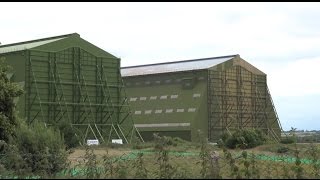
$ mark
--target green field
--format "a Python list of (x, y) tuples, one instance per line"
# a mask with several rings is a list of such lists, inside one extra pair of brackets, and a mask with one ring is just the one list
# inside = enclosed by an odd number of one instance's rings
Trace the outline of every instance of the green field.
[(162, 179), (179, 178), (189, 179), (202, 178), (244, 178), (248, 179), (255, 178), (263, 179), (268, 178), (276, 179), (299, 178), (320, 178), (320, 166), (319, 155), (320, 144), (287, 144), (269, 143), (249, 149), (226, 149), (214, 144), (200, 143), (191, 143), (175, 138), (167, 138), (169, 139), (143, 143), (127, 145), (114, 144), (82, 147), (69, 150), (68, 163), (68, 168), (53, 176), (43, 176), (35, 174), (27, 176), (1, 175), (0, 178), (66, 178), (70, 179), (87, 178), (123, 178), (127, 179), (138, 178), (150, 179), (158, 178)]
[[(59, 174), (56, 178), (159, 178), (250, 178), (319, 178), (319, 173), (320, 161), (318, 161), (320, 144), (314, 144), (315, 149), (311, 150), (311, 144), (291, 144), (287, 145), (281, 144), (268, 144), (245, 150), (240, 149), (228, 150), (224, 151), (216, 145), (206, 144), (207, 145), (184, 142), (175, 142), (171, 145), (158, 147), (157, 143), (145, 143), (138, 146), (115, 145), (109, 146), (98, 146), (87, 148), (82, 148), (74, 149), (69, 157), (70, 165), (71, 168)], [(277, 150), (283, 148), (288, 150), (284, 153), (278, 153)], [(217, 153), (216, 158), (211, 158), (210, 155), (213, 152)]]

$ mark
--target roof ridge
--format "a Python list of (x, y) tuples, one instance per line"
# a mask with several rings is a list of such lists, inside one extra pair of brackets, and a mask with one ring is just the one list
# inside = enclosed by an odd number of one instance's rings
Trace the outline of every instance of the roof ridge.
[(44, 38), (32, 40), (19, 42), (18, 43), (14, 43), (2, 45), (0, 45), (0, 48), (5, 47), (7, 47), (17, 45), (25, 44), (30, 43), (43, 41), (48, 40), (60, 38), (67, 37), (75, 35), (81, 36), (77, 33), (70, 33), (72, 34), (67, 34), (63, 35), (55, 36)]
[(156, 65), (171, 64), (180, 63), (189, 62), (200, 61), (207, 60), (218, 59), (223, 58), (234, 57), (239, 56), (239, 54), (235, 54), (233, 55), (220, 56), (214, 57), (204, 58), (192, 59), (188, 60), (174, 61), (159, 63), (149, 64), (137, 65), (131, 66), (121, 67), (121, 69), (132, 68), (139, 67), (152, 66)]

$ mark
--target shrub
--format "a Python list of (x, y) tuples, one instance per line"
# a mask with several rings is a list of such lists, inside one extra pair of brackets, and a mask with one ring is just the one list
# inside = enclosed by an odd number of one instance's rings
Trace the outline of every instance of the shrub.
[[(43, 175), (52, 175), (62, 170), (66, 167), (67, 163), (67, 154), (65, 148), (64, 141), (60, 134), (60, 132), (48, 127), (45, 127), (44, 123), (35, 122), (29, 126), (21, 120), (19, 127), (17, 128), (16, 137), (16, 141), (15, 143), (19, 150), (20, 155), (23, 157), (24, 161), (33, 173), (39, 173)], [(15, 163), (21, 163), (20, 161)]]
[(135, 168), (135, 176), (134, 176), (135, 178), (146, 179), (148, 176), (148, 171), (146, 167), (144, 162), (143, 157), (144, 154), (140, 152), (140, 154), (139, 152), (137, 158), (133, 164), (133, 168)]
[(264, 133), (260, 130), (256, 129), (242, 129), (235, 131), (231, 136), (223, 135), (225, 136), (220, 139), (226, 139), (225, 141), (225, 145), (229, 148), (233, 149), (238, 147), (242, 149), (251, 148), (261, 145), (266, 141), (266, 137)]
[(289, 148), (284, 146), (280, 146), (279, 148), (278, 146), (277, 153), (285, 153), (289, 151)]
[(162, 149), (163, 147), (172, 146), (177, 146), (177, 144), (178, 144), (176, 140), (171, 137), (163, 136), (159, 136), (156, 132), (154, 135), (153, 133), (155, 146), (154, 148), (157, 149)]
[(288, 136), (286, 137), (281, 139), (280, 142), (280, 143), (285, 144), (292, 144), (296, 142), (296, 138), (292, 136)]
[(44, 123), (38, 123), (36, 122), (29, 127), (24, 120), (18, 118), (16, 108), (15, 110), (16, 105), (15, 98), (18, 98), (23, 93), (23, 89), (15, 83), (11, 82), (7, 75), (11, 68), (3, 62), (0, 56), (0, 155), (0, 167), (3, 171), (5, 170), (12, 171), (17, 174), (39, 173), (43, 175), (51, 175), (64, 169), (66, 165), (67, 156), (64, 145), (64, 141), (59, 131), (54, 131), (53, 129), (45, 127)]
[(62, 134), (65, 141), (66, 148), (69, 149), (74, 148), (78, 146), (79, 146), (79, 141), (80, 143), (79, 137), (78, 139), (76, 135), (75, 137), (76, 131), (73, 127), (72, 127), (70, 123), (66, 122), (61, 122), (58, 126), (59, 129)]
[(10, 82), (10, 80), (7, 76), (7, 74), (12, 68), (3, 62), (2, 58), (0, 58), (0, 140), (4, 140), (7, 143), (10, 138), (10, 137), (14, 136), (15, 128), (17, 124), (17, 117), (15, 108), (16, 106), (14, 99), (15, 98), (19, 97), (23, 93), (23, 89), (15, 83)]
[(132, 144), (131, 143), (132, 149), (144, 149), (153, 147), (153, 143), (151, 142), (142, 142), (144, 143), (138, 142), (136, 142)]
[[(0, 146), (1, 152), (0, 161), (4, 170), (8, 170), (14, 172), (14, 174), (21, 175), (22, 175), (26, 174), (29, 170), (23, 158), (20, 154), (17, 146), (9, 144), (3, 141), (0, 141)], [(0, 174), (2, 174), (4, 173), (2, 170)]]

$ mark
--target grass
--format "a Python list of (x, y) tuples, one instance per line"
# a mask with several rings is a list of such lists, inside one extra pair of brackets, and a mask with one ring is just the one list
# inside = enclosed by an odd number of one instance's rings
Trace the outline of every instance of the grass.
[[(70, 163), (69, 168), (65, 173), (52, 178), (140, 178), (144, 179), (167, 178), (192, 178), (247, 178), (245, 179), (256, 178), (270, 179), (277, 178), (320, 178), (319, 172), (320, 166), (318, 161), (320, 154), (319, 152), (320, 144), (316, 144), (312, 145), (308, 144), (267, 144), (246, 150), (238, 149), (223, 149), (216, 146), (202, 142), (197, 143), (193, 143), (169, 139), (161, 139), (158, 141), (141, 144), (127, 145), (108, 145), (85, 147), (73, 149), (69, 156)], [(288, 151), (284, 153), (278, 153), (279, 147), (287, 147)], [(217, 159), (210, 157), (214, 151)], [(304, 159), (308, 159), (310, 163), (305, 163)]]

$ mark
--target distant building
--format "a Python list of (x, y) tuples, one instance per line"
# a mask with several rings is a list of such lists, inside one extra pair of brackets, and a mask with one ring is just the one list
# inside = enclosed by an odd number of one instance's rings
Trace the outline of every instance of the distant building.
[(98, 47), (83, 39), (76, 33), (64, 35), (22, 42), (0, 46), (0, 56), (5, 58), (7, 63), (13, 67), (13, 72), (8, 75), (10, 79), (21, 84), (25, 90), (25, 94), (19, 98), (18, 109), (21, 115), (30, 123), (36, 120), (42, 121), (49, 125), (53, 125), (61, 123), (70, 124), (76, 129), (76, 136), (81, 138), (83, 143), (88, 139), (99, 139), (99, 142), (111, 142), (111, 139), (117, 139), (121, 138), (126, 143), (130, 141), (135, 128), (130, 117), (120, 73), (120, 59)]
[(135, 126), (138, 128), (144, 139), (148, 140), (152, 139), (152, 134), (157, 133), (168, 136), (179, 137), (187, 140), (198, 141), (198, 130), (201, 130), (208, 139), (212, 142), (216, 142), (224, 132), (231, 132), (240, 128), (256, 128), (262, 130), (271, 137), (279, 140), (281, 130), (281, 126), (267, 86), (267, 75), (244, 60), (238, 55), (226, 56), (199, 59), (126, 67), (121, 68), (121, 73), (124, 80), (128, 95), (128, 100), (132, 110)]

